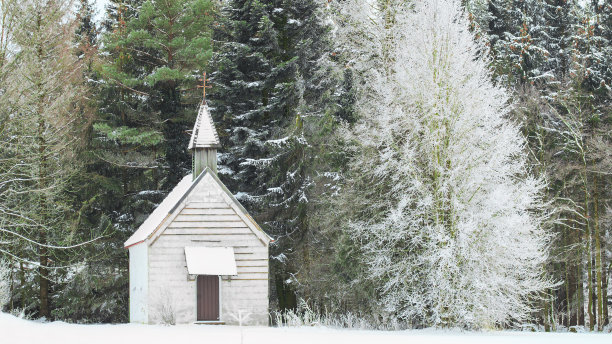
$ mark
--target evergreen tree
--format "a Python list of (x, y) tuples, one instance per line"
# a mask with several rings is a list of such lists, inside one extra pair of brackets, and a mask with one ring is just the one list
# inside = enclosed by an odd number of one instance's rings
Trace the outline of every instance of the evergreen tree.
[[(609, 150), (609, 142), (606, 105), (610, 98), (601, 77), (608, 67), (605, 50), (607, 46), (601, 35), (605, 32), (604, 18), (595, 14), (607, 7), (601, 2), (552, 1), (524, 2), (537, 10), (540, 16), (532, 20), (539, 23), (537, 30), (530, 31), (527, 42), (543, 49), (535, 64), (524, 70), (531, 70), (526, 78), (510, 79), (510, 84), (517, 86), (517, 105), (511, 115), (524, 123), (523, 130), (528, 138), (531, 162), (550, 181), (548, 193), (555, 219), (551, 225), (560, 239), (555, 242), (551, 261), (547, 265), (548, 274), (565, 282), (561, 288), (549, 291), (555, 298), (542, 304), (541, 317), (547, 329), (553, 328), (557, 322), (570, 326), (586, 324), (586, 319), (591, 326), (605, 323), (607, 308), (603, 306), (605, 276), (605, 256), (599, 253), (605, 250), (598, 213), (600, 201), (607, 197), (597, 185), (607, 184), (607, 179), (601, 175), (606, 161), (602, 152)], [(509, 20), (507, 14), (513, 6), (490, 6), (490, 16), (479, 14), (481, 18), (498, 18), (502, 32), (518, 32), (521, 22)], [(510, 61), (521, 61), (508, 53), (507, 43), (498, 41), (492, 46), (498, 73), (516, 73), (511, 70), (502, 70)], [(492, 30), (490, 40), (495, 41), (497, 35)]]
[(85, 54), (89, 49), (96, 46), (97, 40), (98, 29), (94, 20), (94, 10), (92, 5), (89, 0), (80, 0), (79, 7), (77, 14), (78, 26), (76, 30), (76, 37), (79, 44), (79, 48), (77, 51), (77, 56), (81, 56), (81, 54)]
[(123, 248), (123, 243), (163, 199), (168, 189), (172, 188), (190, 169), (191, 161), (186, 150), (189, 130), (193, 126), (201, 96), (196, 87), (212, 53), (211, 33), (215, 12), (213, 2), (204, 0), (144, 1), (138, 0), (117, 0), (109, 2), (107, 17), (104, 23), (102, 59), (94, 62), (92, 74), (98, 117), (93, 125), (89, 140), (86, 174), (82, 175), (83, 185), (81, 192), (82, 217), (89, 227), (97, 231), (110, 230), (110, 234), (93, 246), (92, 255), (62, 294), (60, 300), (71, 300), (77, 295), (90, 295), (71, 306), (57, 310), (58, 316), (79, 321), (104, 322), (123, 322), (128, 320), (128, 288), (127, 253)]
[(195, 86), (211, 55), (210, 32), (214, 15), (212, 2), (201, 0), (179, 1), (115, 1), (109, 7), (109, 19), (105, 24), (108, 30), (104, 36), (107, 59), (100, 68), (102, 80), (98, 85), (100, 119), (94, 126), (94, 141), (98, 162), (89, 168), (101, 176), (97, 179), (106, 194), (100, 200), (105, 203), (100, 207), (111, 217), (110, 221), (122, 232), (123, 239), (129, 235), (163, 197), (166, 190), (174, 185), (190, 168), (190, 160), (186, 151), (188, 136), (185, 132), (192, 126), (201, 97)]
[(611, 45), (612, 39), (612, 5), (608, 2), (592, 1), (589, 7), (584, 11), (576, 34), (574, 43), (576, 47), (576, 72), (578, 76), (584, 79), (586, 88), (594, 92), (597, 97), (602, 101), (604, 106), (610, 105), (610, 97), (607, 97), (612, 89), (610, 85), (612, 78), (612, 49)]
[(571, 47), (572, 28), (576, 6), (575, 1), (539, 0), (518, 1), (512, 0), (490, 0), (488, 4), (488, 10), (484, 12), (482, 3), (475, 1), (468, 2), (468, 9), (472, 10), (481, 29), (487, 34), (492, 54), (495, 56), (494, 65), (498, 77), (508, 78), (511, 85), (528, 82), (549, 86), (559, 82), (558, 75), (568, 73)]
[(226, 153), (221, 155), (219, 174), (224, 177), (231, 190), (240, 191), (240, 199), (252, 207), (256, 202), (263, 184), (270, 177), (256, 171), (258, 166), (269, 164), (269, 148), (265, 143), (295, 118), (292, 110), (297, 102), (295, 86), (296, 66), (294, 51), (285, 50), (281, 41), (283, 34), (278, 25), (286, 25), (287, 17), (280, 2), (248, 1), (232, 1), (221, 11), (227, 19), (216, 33), (220, 42), (219, 53), (215, 58), (215, 71), (212, 78), (214, 87), (210, 99), (211, 110), (220, 130), (220, 134)]
[(511, 0), (490, 0), (489, 5), (489, 17), (478, 19), (482, 22), (487, 19), (488, 25), (482, 27), (488, 27), (486, 31), (489, 37), (491, 50), (495, 57), (495, 70), (498, 76), (510, 78), (510, 83), (519, 82), (527, 82), (540, 74), (538, 68), (547, 54), (546, 50), (541, 46), (535, 44), (535, 40), (542, 29), (541, 17), (543, 11), (542, 2), (538, 0), (519, 1)]
[[(188, 165), (190, 160), (186, 151), (187, 141), (185, 132), (193, 122), (194, 108), (197, 101), (185, 99), (185, 92), (194, 87), (198, 76), (203, 72), (212, 53), (210, 35), (214, 11), (213, 4), (207, 0), (178, 0), (174, 1), (144, 1), (136, 7), (119, 4), (116, 29), (105, 36), (105, 47), (109, 53), (115, 52), (117, 59), (103, 66), (103, 76), (116, 87), (120, 87), (129, 99), (130, 107), (115, 111), (114, 115), (121, 115), (120, 125), (134, 123), (119, 130), (119, 140), (145, 146), (160, 144), (162, 161), (158, 167), (163, 169), (162, 182), (165, 188), (175, 185), (184, 174), (190, 169)], [(107, 136), (117, 132), (113, 125), (98, 125), (97, 130)], [(126, 7), (137, 12), (126, 21), (124, 13)], [(129, 131), (132, 126), (147, 128), (147, 131)], [(162, 134), (163, 142), (158, 140), (158, 134)]]
[(573, 42), (571, 77), (571, 88), (559, 92), (558, 101), (559, 106), (558, 117), (563, 119), (562, 123), (567, 127), (569, 122), (574, 127), (572, 145), (581, 148), (574, 150), (582, 162), (578, 182), (570, 183), (576, 186), (570, 197), (580, 200), (581, 207), (579, 211), (585, 216), (579, 229), (586, 233), (579, 247), (587, 277), (587, 311), (590, 329), (603, 330), (603, 326), (608, 323), (606, 260), (606, 246), (605, 231), (601, 228), (600, 204), (609, 200), (611, 195), (601, 191), (606, 190), (605, 185), (609, 185), (610, 180), (605, 171), (609, 170), (608, 152), (612, 149), (610, 102), (611, 89), (609, 85), (612, 76), (609, 72), (612, 64), (609, 57), (611, 52), (609, 45), (611, 35), (610, 16), (612, 5), (605, 2), (594, 1), (589, 4), (585, 4), (576, 25)]
[[(90, 322), (101, 323), (124, 322), (128, 321), (127, 312), (128, 282), (126, 270), (120, 266), (125, 260), (125, 254), (121, 245), (122, 235), (113, 230), (108, 215), (101, 213), (100, 209), (106, 209), (113, 200), (104, 200), (108, 186), (101, 181), (98, 160), (98, 147), (92, 139), (93, 129), (90, 122), (87, 128), (87, 135), (84, 140), (84, 148), (79, 152), (78, 159), (84, 165), (72, 179), (70, 187), (76, 195), (73, 205), (79, 216), (80, 231), (92, 233), (104, 233), (105, 235), (86, 247), (81, 254), (81, 260), (70, 278), (58, 288), (55, 294), (56, 305), (52, 312), (53, 318), (82, 323)], [(83, 82), (87, 90), (87, 102), (82, 103), (77, 110), (89, 118), (94, 117), (97, 104), (94, 90), (99, 89), (101, 78), (98, 70), (101, 60), (99, 55), (98, 26), (94, 19), (94, 8), (88, 0), (81, 0), (76, 13), (77, 24), (75, 32), (75, 55), (83, 65)]]
[(296, 307), (295, 290), (287, 283), (306, 262), (304, 252), (307, 248), (308, 215), (312, 208), (310, 191), (315, 181), (316, 156), (323, 138), (320, 134), (323, 125), (337, 121), (338, 110), (334, 105), (339, 98), (337, 84), (341, 78), (335, 77), (327, 63), (330, 52), (327, 31), (319, 5), (316, 1), (232, 1), (222, 10), (225, 20), (216, 32), (220, 50), (214, 59), (213, 88), (210, 99), (211, 111), (219, 128), (223, 149), (219, 162), (219, 174), (228, 186), (248, 208), (276, 240), (271, 250), (274, 286), (280, 309)]

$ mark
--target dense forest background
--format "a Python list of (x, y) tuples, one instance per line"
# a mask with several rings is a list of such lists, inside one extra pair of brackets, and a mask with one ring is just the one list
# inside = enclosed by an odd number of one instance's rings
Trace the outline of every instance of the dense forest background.
[[(8, 295), (3, 311), (75, 322), (128, 322), (128, 255), (122, 244), (191, 167), (187, 142), (201, 99), (201, 76), (206, 71), (212, 85), (206, 99), (223, 145), (218, 157), (220, 178), (275, 240), (270, 248), (271, 310), (308, 310), (331, 315), (352, 314), (374, 325), (407, 320), (380, 301), (387, 297), (364, 262), (370, 253), (351, 233), (359, 217), (378, 217), (373, 206), (361, 214), (358, 205), (393, 191), (393, 179), (382, 178), (374, 188), (363, 165), (355, 169), (355, 161), (367, 156), (354, 147), (359, 138), (344, 134), (363, 119), (364, 107), (381, 92), (368, 70), (380, 70), (383, 75), (398, 57), (385, 55), (384, 38), (380, 54), (360, 55), (374, 39), (356, 43), (363, 32), (350, 26), (350, 1), (287, 0), (110, 0), (101, 23), (95, 22), (91, 0), (2, 0), (0, 48), (0, 253), (5, 265)], [(612, 3), (608, 0), (463, 0), (470, 31), (486, 55), (494, 83), (509, 90), (511, 106), (506, 118), (519, 125), (527, 143), (523, 148), (530, 173), (544, 180), (542, 228), (550, 235), (543, 272), (550, 284), (528, 301), (533, 305), (529, 321), (549, 330), (578, 326), (601, 331), (610, 322), (612, 259)], [(381, 36), (411, 28), (399, 24), (399, 1), (379, 0), (366, 3), (382, 13)], [(409, 326), (427, 326), (433, 323), (422, 318)], [(453, 320), (433, 321), (436, 325), (454, 325)]]

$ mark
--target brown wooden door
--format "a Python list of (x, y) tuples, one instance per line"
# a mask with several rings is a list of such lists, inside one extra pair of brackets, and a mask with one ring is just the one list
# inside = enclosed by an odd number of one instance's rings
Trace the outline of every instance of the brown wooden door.
[(219, 277), (211, 275), (198, 275), (197, 280), (197, 321), (219, 321)]

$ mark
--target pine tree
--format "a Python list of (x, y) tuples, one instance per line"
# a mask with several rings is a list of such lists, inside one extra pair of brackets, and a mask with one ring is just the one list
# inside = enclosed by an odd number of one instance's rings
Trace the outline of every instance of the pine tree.
[[(194, 107), (197, 101), (185, 99), (185, 92), (194, 88), (197, 78), (205, 69), (212, 52), (211, 48), (210, 33), (214, 12), (213, 4), (207, 0), (177, 0), (173, 1), (144, 1), (136, 7), (118, 4), (116, 29), (105, 36), (105, 46), (108, 52), (117, 54), (117, 59), (104, 66), (103, 75), (113, 85), (122, 89), (128, 99), (129, 105), (128, 109), (119, 109), (112, 114), (121, 116), (118, 139), (133, 144), (147, 146), (161, 145), (161, 166), (156, 166), (163, 169), (163, 184), (166, 189), (176, 184), (189, 169), (189, 159), (186, 149), (186, 137), (185, 132), (193, 121)], [(113, 126), (99, 124), (97, 130), (107, 136), (117, 132)], [(127, 17), (123, 12), (136, 11), (133, 17)], [(147, 129), (143, 130), (129, 130), (134, 126)], [(163, 140), (159, 141), (159, 133)]]
[[(134, 1), (113, 1), (109, 7), (109, 18), (105, 23), (107, 30), (104, 36), (104, 52), (109, 56), (100, 68), (101, 80), (98, 87), (100, 119), (94, 126), (93, 144), (98, 161), (89, 168), (100, 176), (96, 179), (104, 192), (101, 206), (110, 217), (110, 221), (122, 232), (122, 239), (129, 235), (163, 197), (166, 190), (171, 187), (190, 170), (190, 160), (186, 150), (188, 137), (186, 133), (195, 119), (198, 104), (201, 100), (201, 93), (196, 91), (196, 86), (211, 54), (210, 31), (215, 12), (211, 2), (202, 0), (154, 1)], [(124, 241), (119, 238), (115, 244), (119, 245)]]
[(111, 232), (93, 246), (90, 258), (60, 296), (60, 300), (69, 300), (80, 294), (79, 301), (57, 311), (59, 317), (82, 321), (99, 322), (123, 322), (128, 320), (127, 306), (128, 290), (127, 252), (123, 248), (123, 243), (162, 200), (170, 188), (189, 171), (191, 161), (186, 150), (189, 130), (193, 124), (202, 95), (196, 87), (212, 53), (211, 30), (216, 13), (213, 2), (202, 0), (149, 1), (136, 0), (118, 0), (109, 2), (102, 38), (101, 59), (93, 62), (92, 79), (98, 115), (90, 133), (86, 172), (81, 177), (84, 182), (80, 193), (82, 219), (91, 230)]

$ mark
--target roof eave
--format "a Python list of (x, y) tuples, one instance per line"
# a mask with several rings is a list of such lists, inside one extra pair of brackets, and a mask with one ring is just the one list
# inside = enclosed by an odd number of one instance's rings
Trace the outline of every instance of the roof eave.
[(134, 243), (132, 243), (128, 245), (124, 245), (124, 249), (128, 249), (132, 247), (145, 242), (147, 240), (142, 240)]

